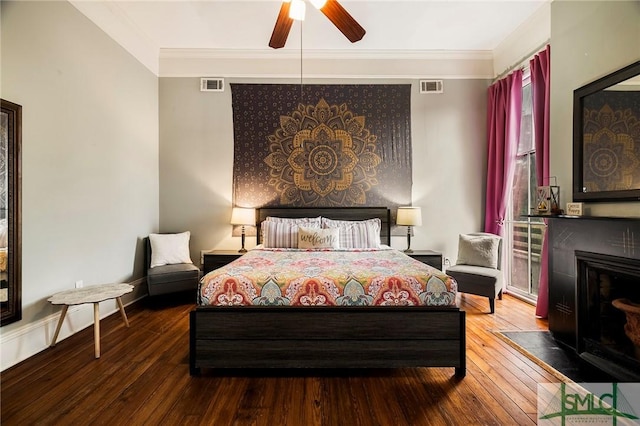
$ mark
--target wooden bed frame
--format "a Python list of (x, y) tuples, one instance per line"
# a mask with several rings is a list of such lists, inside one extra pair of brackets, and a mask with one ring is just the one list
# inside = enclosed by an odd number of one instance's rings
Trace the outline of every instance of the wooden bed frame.
[[(199, 375), (202, 368), (391, 368), (414, 367), (453, 367), (458, 378), (466, 375), (466, 361), (465, 312), (456, 307), (383, 307), (377, 306), (355, 307), (276, 307), (254, 306), (231, 307), (197, 306), (190, 314), (190, 374)], [(384, 244), (390, 244), (390, 211), (386, 208), (264, 208), (256, 211), (258, 225), (268, 216), (289, 217), (325, 217), (338, 220), (359, 220), (379, 217), (382, 222), (381, 238)]]

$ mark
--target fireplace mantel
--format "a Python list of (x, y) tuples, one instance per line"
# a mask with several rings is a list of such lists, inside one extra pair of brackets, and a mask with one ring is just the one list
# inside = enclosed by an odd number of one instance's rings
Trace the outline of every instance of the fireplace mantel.
[(564, 215), (551, 215), (535, 214), (533, 215), (528, 215), (525, 217), (530, 217), (550, 219), (560, 219), (583, 220), (598, 220), (613, 221), (624, 220), (640, 221), (640, 217), (631, 217), (609, 216), (586, 216)]
[(575, 250), (640, 260), (640, 218), (572, 216), (544, 216), (549, 219), (548, 224), (549, 252), (549, 329), (558, 341), (575, 350), (577, 346), (577, 337), (576, 333), (578, 317), (577, 294), (577, 266)]

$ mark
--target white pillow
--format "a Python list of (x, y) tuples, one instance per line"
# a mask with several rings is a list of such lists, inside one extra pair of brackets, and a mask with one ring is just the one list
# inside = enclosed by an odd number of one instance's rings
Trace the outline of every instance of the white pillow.
[(457, 264), (463, 264), (497, 269), (499, 245), (501, 237), (488, 235), (470, 235), (460, 234), (459, 238), (458, 255)]
[(334, 220), (322, 217), (322, 227), (326, 229), (329, 228), (335, 228), (339, 229), (339, 240), (340, 248), (362, 249), (363, 248), (380, 248), (381, 241), (380, 237), (381, 225), (381, 220), (377, 218), (360, 221), (356, 221)]
[(189, 247), (190, 231), (176, 234), (150, 234), (149, 236), (151, 247), (151, 268), (164, 265), (185, 263), (189, 264), (193, 263), (190, 257)]
[(339, 228), (333, 228), (325, 229), (313, 228), (299, 227), (298, 232), (298, 248), (303, 249), (335, 249), (339, 248)]

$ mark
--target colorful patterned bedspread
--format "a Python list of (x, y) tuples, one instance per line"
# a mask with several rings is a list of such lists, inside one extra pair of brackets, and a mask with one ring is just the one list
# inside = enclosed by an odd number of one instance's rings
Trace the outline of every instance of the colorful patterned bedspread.
[(222, 268), (212, 271), (203, 277), (199, 286), (199, 305), (280, 305), (303, 306), (367, 305), (398, 306), (423, 305), (432, 306), (451, 306), (457, 304), (457, 282), (443, 272), (392, 249), (368, 250), (340, 250), (254, 249)]

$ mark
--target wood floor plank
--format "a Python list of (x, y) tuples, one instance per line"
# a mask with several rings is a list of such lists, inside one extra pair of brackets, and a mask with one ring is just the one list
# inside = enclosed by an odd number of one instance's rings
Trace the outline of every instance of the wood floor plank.
[(515, 374), (511, 371), (502, 368), (502, 365), (494, 365), (491, 360), (484, 358), (473, 349), (468, 349), (467, 354), (468, 358), (481, 368), (494, 382), (499, 385), (502, 390), (509, 395), (512, 400), (527, 413), (529, 413), (535, 410), (535, 395), (531, 396), (530, 391), (525, 385), (520, 382)]
[[(199, 425), (210, 425), (215, 424), (226, 425), (230, 425), (234, 419), (238, 401), (242, 398), (250, 384), (251, 377), (239, 376), (235, 377), (226, 377), (216, 381), (215, 391), (210, 402), (203, 412)], [(269, 390), (271, 393), (275, 386), (271, 386)]]
[(482, 357), (493, 360), (493, 364), (501, 365), (501, 369), (513, 373), (521, 382), (525, 384), (534, 391), (537, 389), (537, 383), (542, 380), (552, 378), (552, 375), (545, 374), (545, 370), (535, 369), (521, 359), (518, 352), (509, 346), (502, 346), (504, 342), (500, 342), (496, 339), (493, 339), (494, 336), (483, 333), (480, 334), (470, 329), (467, 332), (467, 339), (472, 341), (478, 345), (483, 345), (484, 353), (487, 355)]
[(170, 406), (169, 410), (158, 424), (174, 425), (193, 424), (198, 424), (200, 413), (203, 407), (207, 405), (210, 399), (211, 389), (214, 383), (212, 380), (195, 378), (189, 380), (189, 384), (182, 391), (181, 395)]
[(450, 377), (443, 378), (442, 374), (437, 374), (441, 370), (431, 369), (407, 369), (399, 381), (403, 382), (407, 389), (407, 395), (408, 403), (403, 405), (405, 410), (405, 416), (411, 424), (419, 424), (446, 425), (450, 424), (448, 416), (443, 415), (439, 405), (441, 400), (445, 397), (445, 392), (439, 390), (439, 385), (442, 380), (451, 380)]
[(457, 386), (455, 390), (460, 396), (463, 402), (463, 406), (470, 407), (476, 407), (481, 406), (486, 409), (480, 410), (470, 410), (473, 414), (475, 418), (473, 424), (492, 425), (496, 425), (515, 424), (515, 420), (509, 415), (508, 411), (497, 402), (478, 381), (473, 375), (469, 374), (465, 379), (465, 387)]
[(1, 374), (0, 417), (3, 425), (47, 424), (93, 424), (268, 425), (428, 425), (507, 424), (534, 425), (536, 418), (536, 391), (538, 383), (558, 381), (554, 376), (497, 337), (494, 330), (544, 330), (547, 322), (535, 318), (534, 307), (507, 295), (496, 303), (496, 314), (489, 314), (487, 298), (464, 294), (460, 306), (467, 312), (467, 377), (460, 379), (454, 377), (452, 368), (426, 368), (383, 370), (257, 370), (204, 371), (201, 377), (190, 377), (188, 365), (188, 313), (193, 307), (192, 302), (171, 301), (159, 303), (144, 300), (126, 308), (131, 327), (125, 327), (118, 312), (101, 321), (102, 358), (93, 358), (93, 330), (90, 326)]
[(369, 395), (367, 391), (367, 385), (366, 380), (360, 374), (348, 378), (349, 392), (355, 416), (358, 420), (358, 424), (364, 424), (362, 425), (372, 424), (371, 419), (376, 418), (375, 413), (371, 409), (371, 404), (369, 400)]
[[(497, 407), (502, 407), (513, 421), (507, 419), (501, 424), (510, 424), (525, 425), (529, 424), (529, 418), (523, 410), (500, 385), (492, 380), (493, 379), (473, 364), (470, 364), (469, 374), (473, 375), (477, 380), (481, 387), (475, 390), (482, 392), (484, 396), (489, 396), (495, 400), (498, 405), (489, 403), (482, 407), (490, 410), (499, 417), (500, 411)], [(470, 386), (473, 388), (473, 384)]]

